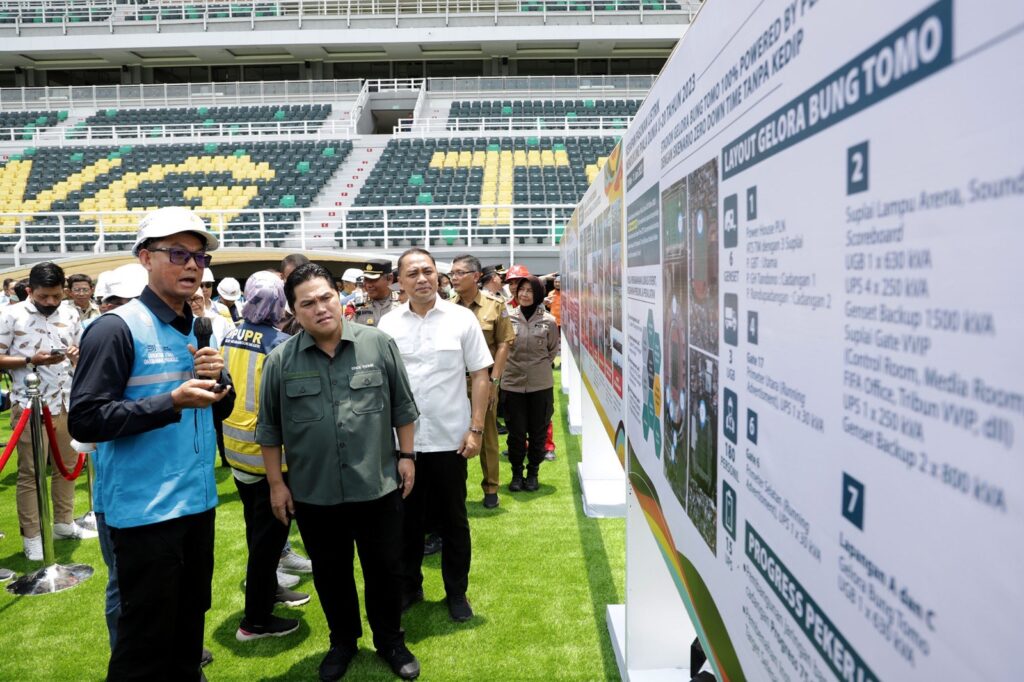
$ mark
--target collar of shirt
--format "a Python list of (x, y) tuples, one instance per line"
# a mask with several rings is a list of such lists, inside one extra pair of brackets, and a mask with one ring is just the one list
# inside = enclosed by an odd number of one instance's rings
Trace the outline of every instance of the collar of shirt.
[(461, 295), (457, 294), (452, 302), (459, 305), (463, 305), (468, 308), (481, 307), (485, 304), (488, 299), (483, 290), (478, 290), (476, 296), (471, 300), (467, 302), (463, 302)]
[(180, 315), (169, 306), (154, 292), (147, 285), (140, 296), (140, 300), (160, 321), (173, 327), (184, 334), (188, 334), (192, 327), (193, 317), (191, 308), (187, 303), (183, 303), (183, 308)]
[[(316, 347), (316, 339), (303, 328), (299, 342), (299, 350), (304, 351)], [(355, 339), (354, 330), (350, 324), (342, 320), (342, 326), (341, 335), (338, 347), (344, 342), (352, 343)]]
[(451, 309), (447, 307), (458, 305), (451, 301), (444, 299), (435, 293), (435, 301), (434, 305), (425, 315), (421, 316), (411, 309), (410, 300), (402, 304), (396, 309), (400, 315), (405, 314), (411, 314), (418, 318), (423, 319), (433, 314), (442, 314)]

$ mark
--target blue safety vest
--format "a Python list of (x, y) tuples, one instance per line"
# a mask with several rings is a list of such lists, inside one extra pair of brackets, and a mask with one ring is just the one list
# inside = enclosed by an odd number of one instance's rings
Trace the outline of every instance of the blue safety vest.
[[(214, 472), (216, 453), (216, 439), (211, 408), (182, 410), (180, 420), (158, 429), (97, 444), (95, 466), (98, 479), (97, 508), (105, 513), (107, 526), (121, 528), (152, 524), (206, 511), (216, 506), (218, 500)], [(186, 344), (196, 345), (195, 334), (184, 336), (172, 327), (163, 323), (142, 303), (136, 299), (112, 311), (126, 322), (133, 338), (134, 364), (123, 395), (125, 400), (136, 400), (169, 393), (185, 381), (193, 377), (193, 361)]]

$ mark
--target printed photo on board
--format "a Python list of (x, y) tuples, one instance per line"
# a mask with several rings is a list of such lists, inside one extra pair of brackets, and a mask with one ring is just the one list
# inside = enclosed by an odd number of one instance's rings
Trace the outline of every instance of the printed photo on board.
[(691, 284), (689, 293), (690, 301), (690, 345), (701, 349), (713, 355), (718, 355), (719, 318), (718, 299), (719, 266), (718, 261), (718, 159), (714, 159), (699, 168), (688, 176), (687, 209), (690, 237), (690, 248), (689, 255)]
[(684, 178), (665, 189), (661, 196), (661, 231), (663, 274), (663, 336), (665, 340), (663, 420), (664, 427), (663, 448), (663, 464), (666, 476), (679, 502), (685, 509), (688, 474), (688, 460), (686, 448), (687, 428), (687, 337), (688, 299), (686, 206), (687, 182)]
[(716, 554), (717, 516), (717, 485), (718, 368), (717, 361), (699, 350), (691, 348), (689, 360), (690, 398), (689, 471), (686, 508), (689, 517), (714, 554)]

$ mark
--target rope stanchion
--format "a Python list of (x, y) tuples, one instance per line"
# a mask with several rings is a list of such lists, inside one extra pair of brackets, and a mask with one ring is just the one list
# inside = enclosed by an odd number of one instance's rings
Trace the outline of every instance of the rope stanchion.
[(73, 471), (69, 472), (63, 462), (55, 432), (50, 411), (45, 404), (42, 408), (44, 426), (46, 430), (47, 436), (53, 455), (53, 462), (64, 479), (70, 481), (76, 480), (80, 474), (87, 457), (85, 453), (78, 453), (78, 459), (75, 467)]
[(15, 427), (12, 432), (10, 439), (0, 458), (0, 472), (5, 467), (19, 440), (26, 426), (29, 422), (29, 418), (31, 415), (31, 410), (24, 410), (21, 415)]
[[(54, 593), (74, 587), (93, 575), (93, 568), (84, 564), (61, 565), (55, 562), (53, 543), (53, 527), (47, 456), (44, 433), (48, 433), (59, 470), (64, 470), (56, 444), (55, 434), (49, 412), (42, 403), (40, 390), (41, 378), (32, 370), (25, 378), (26, 393), (31, 402), (31, 408), (25, 410), (30, 428), (36, 487), (36, 495), (42, 550), (43, 567), (19, 578), (6, 587), (7, 592), (20, 596), (29, 596)], [(80, 472), (84, 460), (81, 456), (73, 478)], [(70, 476), (62, 472), (66, 479)]]

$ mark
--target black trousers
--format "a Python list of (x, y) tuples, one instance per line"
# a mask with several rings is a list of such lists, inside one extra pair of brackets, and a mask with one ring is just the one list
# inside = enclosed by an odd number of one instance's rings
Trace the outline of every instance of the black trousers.
[(524, 459), (527, 461), (527, 476), (537, 476), (540, 464), (544, 459), (547, 428), (553, 414), (553, 388), (524, 393), (502, 391), (505, 395), (505, 415), (508, 432), (507, 438), (508, 454), (513, 476), (522, 476)]
[[(401, 491), (396, 490), (376, 500), (325, 506), (295, 502), (296, 521), (306, 549), (312, 562), (314, 583), (329, 627), (331, 646), (355, 646), (362, 632), (358, 598), (353, 573), (353, 542), (358, 552), (364, 579), (364, 593), (367, 617), (373, 636), (374, 645), (379, 651), (404, 640), (401, 624), (401, 588), (400, 551), (402, 520)], [(422, 555), (422, 535), (419, 547)]]
[(404, 590), (408, 594), (421, 589), (423, 582), (422, 568), (424, 531), (427, 520), (433, 523), (434, 530), (442, 539), (441, 562), (443, 579), (446, 595), (450, 597), (464, 596), (467, 590), (471, 558), (471, 540), (469, 523), (466, 508), (467, 460), (455, 451), (417, 453), (415, 486), (405, 501), (403, 556)]
[[(273, 611), (277, 586), (276, 572), (282, 550), (287, 540), (290, 526), (283, 525), (274, 517), (270, 502), (270, 490), (266, 478), (262, 477), (260, 481), (250, 484), (234, 479), (243, 507), (248, 555), (246, 575), (245, 602), (245, 617), (250, 624), (265, 625)], [(287, 484), (287, 473), (283, 477)]]
[(210, 608), (214, 553), (215, 511), (211, 510), (163, 522), (131, 528), (110, 528), (121, 598), (121, 611), (118, 623), (118, 636), (108, 667), (108, 680), (199, 680), (206, 610)]

